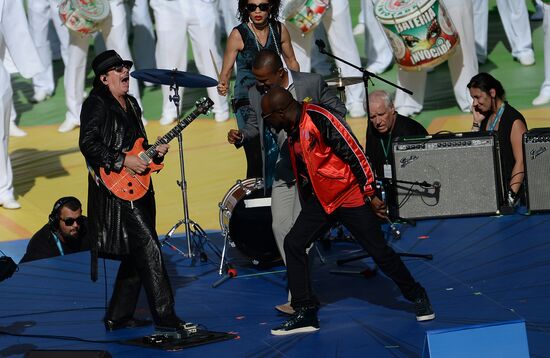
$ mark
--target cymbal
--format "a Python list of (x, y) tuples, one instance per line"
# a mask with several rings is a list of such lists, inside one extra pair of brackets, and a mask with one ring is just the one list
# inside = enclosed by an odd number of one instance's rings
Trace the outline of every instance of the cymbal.
[(326, 79), (326, 82), (329, 87), (335, 87), (335, 88), (348, 86), (364, 82), (362, 77), (335, 77), (333, 78)]
[(130, 75), (135, 78), (141, 80), (157, 84), (168, 85), (176, 85), (181, 87), (196, 88), (212, 87), (217, 85), (218, 81), (210, 77), (199, 74), (174, 70), (160, 69), (144, 69), (133, 71)]

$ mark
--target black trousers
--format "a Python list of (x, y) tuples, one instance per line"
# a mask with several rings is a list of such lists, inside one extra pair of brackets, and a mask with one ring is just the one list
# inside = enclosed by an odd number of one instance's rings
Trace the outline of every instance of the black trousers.
[(113, 292), (105, 318), (116, 321), (132, 318), (135, 311), (141, 287), (144, 287), (152, 317), (156, 326), (176, 326), (181, 320), (176, 316), (174, 308), (174, 299), (170, 282), (164, 263), (159, 241), (154, 227), (154, 209), (147, 205), (140, 205), (139, 200), (135, 206), (124, 208), (123, 213), (130, 245), (130, 254), (122, 258), (119, 268)]
[(311, 286), (310, 271), (306, 249), (311, 243), (325, 233), (336, 220), (347, 227), (355, 238), (370, 255), (382, 271), (397, 284), (405, 298), (412, 301), (421, 296), (425, 293), (424, 289), (412, 276), (400, 258), (386, 242), (377, 217), (368, 205), (352, 208), (339, 208), (330, 215), (326, 214), (315, 195), (311, 195), (303, 204), (302, 209), (294, 225), (285, 238), (284, 244), (289, 288), (292, 296), (292, 305), (294, 309), (302, 307), (316, 307), (318, 303)]

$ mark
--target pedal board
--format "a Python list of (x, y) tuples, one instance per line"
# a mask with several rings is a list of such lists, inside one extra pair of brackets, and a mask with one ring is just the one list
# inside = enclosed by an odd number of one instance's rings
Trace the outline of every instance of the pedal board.
[(154, 348), (169, 351), (177, 351), (196, 346), (218, 342), (237, 338), (237, 335), (224, 332), (216, 332), (198, 329), (196, 324), (187, 323), (182, 330), (157, 330), (151, 335), (124, 341), (125, 344), (150, 348)]

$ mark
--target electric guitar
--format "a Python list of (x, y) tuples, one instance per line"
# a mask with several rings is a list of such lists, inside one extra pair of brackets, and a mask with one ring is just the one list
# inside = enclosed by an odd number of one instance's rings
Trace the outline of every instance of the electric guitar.
[(201, 114), (206, 114), (213, 104), (213, 101), (208, 98), (203, 98), (196, 102), (196, 109), (187, 117), (179, 121), (177, 125), (168, 132), (147, 149), (143, 147), (144, 138), (138, 138), (130, 151), (125, 153), (129, 155), (136, 155), (148, 164), (147, 170), (140, 174), (136, 173), (124, 167), (120, 172), (113, 172), (107, 173), (102, 166), (100, 169), (100, 176), (102, 181), (106, 188), (116, 196), (124, 200), (133, 201), (143, 197), (148, 190), (151, 182), (150, 176), (152, 172), (159, 172), (165, 165), (154, 163), (152, 159), (157, 153), (156, 148), (161, 144), (167, 144), (173, 139), (186, 127)]

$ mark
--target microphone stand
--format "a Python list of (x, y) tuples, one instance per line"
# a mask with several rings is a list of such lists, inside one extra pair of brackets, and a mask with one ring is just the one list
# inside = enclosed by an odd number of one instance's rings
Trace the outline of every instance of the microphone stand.
[[(362, 72), (363, 81), (366, 94), (366, 108), (367, 120), (370, 120), (369, 93), (368, 88), (368, 84), (372, 77), (373, 77), (406, 93), (412, 95), (412, 91), (400, 86), (381, 77), (367, 70), (366, 68), (355, 65), (325, 50), (326, 45), (323, 40), (317, 39), (315, 42), (318, 48), (319, 52), (350, 66)], [(412, 257), (433, 260), (433, 254), (415, 254), (403, 252), (396, 252), (397, 255), (403, 257)], [(362, 254), (353, 257), (337, 260), (337, 265), (339, 266), (346, 263), (370, 257), (370, 254)], [(387, 217), (386, 220), (390, 226), (391, 233), (395, 240), (399, 240), (401, 237), (401, 233), (397, 228), (394, 222), (393, 222)], [(338, 274), (358, 274), (355, 272), (343, 271), (337, 270), (331, 270), (331, 273)], [(372, 277), (372, 270), (368, 269), (367, 270), (363, 270), (359, 273), (366, 277)], [(404, 221), (408, 223), (405, 219)]]

